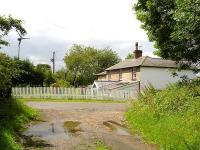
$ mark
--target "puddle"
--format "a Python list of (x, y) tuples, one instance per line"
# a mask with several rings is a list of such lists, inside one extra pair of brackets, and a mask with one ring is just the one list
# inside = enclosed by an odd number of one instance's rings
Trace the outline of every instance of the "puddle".
[(66, 133), (69, 133), (67, 134), (74, 136), (79, 134), (77, 133), (81, 131), (79, 124), (80, 126), (81, 123), (77, 121), (76, 121), (68, 121), (64, 122), (64, 126), (63, 124)]
[(59, 122), (58, 123), (54, 123), (44, 122), (46, 123), (41, 123), (33, 126), (31, 127), (23, 133), (24, 136), (33, 137), (39, 137), (44, 140), (52, 140), (60, 138), (64, 139), (68, 139), (69, 137), (69, 136), (65, 131), (63, 127), (63, 123)]
[(107, 121), (102, 123), (109, 128), (110, 128), (110, 130), (114, 132), (118, 135), (126, 135), (130, 136), (131, 135), (126, 127), (116, 122), (112, 121)]
[(30, 143), (36, 142), (36, 144), (38, 140), (50, 141), (60, 139), (64, 139), (62, 140), (68, 139), (72, 136), (80, 135), (77, 133), (81, 131), (81, 130), (79, 126), (80, 124), (80, 122), (76, 121), (67, 121), (65, 122), (57, 122), (55, 123), (45, 122), (38, 124), (34, 125), (26, 130), (22, 135), (26, 138), (29, 137), (28, 144), (29, 142), (31, 146), (32, 144)]

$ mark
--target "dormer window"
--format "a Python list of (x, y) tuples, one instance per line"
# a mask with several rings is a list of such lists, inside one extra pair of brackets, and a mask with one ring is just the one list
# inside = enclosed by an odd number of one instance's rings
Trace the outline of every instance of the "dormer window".
[(132, 71), (132, 80), (136, 80), (136, 68), (133, 68)]

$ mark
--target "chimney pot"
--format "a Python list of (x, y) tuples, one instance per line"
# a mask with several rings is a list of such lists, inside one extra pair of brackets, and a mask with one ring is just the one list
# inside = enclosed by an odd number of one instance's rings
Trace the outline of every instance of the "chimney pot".
[(135, 50), (138, 50), (138, 42), (136, 42), (135, 45)]
[(138, 46), (138, 42), (136, 42), (135, 45), (134, 58), (136, 59), (140, 57), (142, 57), (142, 50), (139, 50)]

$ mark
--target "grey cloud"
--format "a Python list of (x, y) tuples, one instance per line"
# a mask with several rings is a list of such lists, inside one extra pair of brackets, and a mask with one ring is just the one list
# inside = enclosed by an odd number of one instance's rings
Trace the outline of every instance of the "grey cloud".
[[(116, 40), (112, 41), (112, 40), (110, 41), (98, 40), (92, 40), (88, 42), (85, 44), (90, 45), (98, 48), (102, 48), (109, 47), (111, 48), (118, 53), (119, 56), (123, 59), (128, 55), (126, 54), (133, 52), (135, 48), (135, 43), (132, 41), (124, 41)], [(139, 44), (141, 50), (143, 50), (143, 52), (149, 54), (153, 54), (151, 53), (155, 50), (154, 49), (153, 45), (154, 43), (146, 41), (140, 41)]]
[[(118, 54), (122, 59), (126, 57), (126, 56), (129, 52), (133, 52), (134, 48), (134, 43), (131, 41), (121, 41), (113, 40), (109, 41), (101, 40), (91, 40), (83, 42), (69, 41), (61, 39), (53, 38), (42, 36), (36, 36), (34, 37), (29, 37), (32, 39), (22, 41), (21, 48), (21, 58), (25, 59), (27, 58), (34, 62), (35, 64), (40, 63), (44, 63), (51, 64), (50, 60), (52, 57), (52, 52), (55, 51), (56, 53), (56, 66), (57, 70), (64, 66), (64, 64), (63, 59), (67, 51), (74, 43), (81, 44), (88, 46), (92, 46), (98, 48), (102, 48), (109, 47), (116, 51)], [(8, 39), (10, 43), (10, 47), (4, 47), (2, 51), (13, 57), (18, 55), (17, 54), (17, 45), (18, 43), (17, 38), (13, 37), (9, 37)], [(154, 49), (153, 47), (153, 43), (146, 41), (142, 41), (138, 44), (143, 46), (140, 48), (146, 53), (151, 54)]]

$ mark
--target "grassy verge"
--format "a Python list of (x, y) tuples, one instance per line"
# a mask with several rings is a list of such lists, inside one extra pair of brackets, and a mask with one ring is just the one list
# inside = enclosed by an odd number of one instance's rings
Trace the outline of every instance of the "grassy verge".
[(18, 100), (26, 102), (26, 101), (41, 102), (88, 102), (103, 103), (124, 103), (127, 101), (115, 100), (97, 100), (83, 99), (77, 100), (79, 99), (75, 100), (61, 99), (46, 99), (32, 98), (24, 98), (22, 99), (18, 99)]
[(196, 150), (200, 148), (200, 80), (191, 81), (193, 82), (172, 85), (161, 91), (157, 91), (151, 87), (147, 89), (144, 93), (140, 95), (137, 102), (133, 103), (133, 105), (128, 111), (125, 115), (128, 124), (130, 128), (139, 133), (148, 141), (158, 145), (160, 149), (178, 149), (182, 150), (189, 149)]
[(18, 134), (23, 127), (25, 123), (26, 123), (37, 116), (37, 112), (34, 110), (26, 106), (21, 102), (14, 99), (10, 99), (12, 100), (6, 100), (0, 101), (0, 149), (5, 150), (17, 150), (22, 148), (22, 147), (19, 143), (19, 138)]

